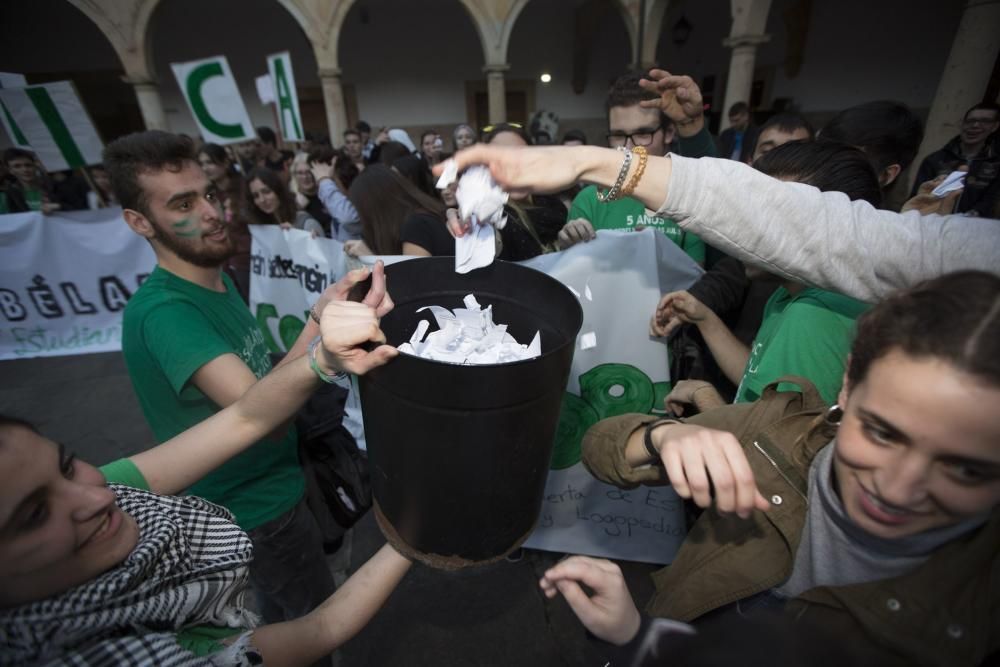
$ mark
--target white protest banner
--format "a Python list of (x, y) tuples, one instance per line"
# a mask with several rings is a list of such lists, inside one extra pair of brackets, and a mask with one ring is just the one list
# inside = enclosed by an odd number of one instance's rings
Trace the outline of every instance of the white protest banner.
[[(626, 412), (657, 412), (670, 388), (665, 344), (648, 337), (648, 319), (662, 293), (688, 287), (701, 271), (678, 247), (661, 234), (648, 230), (636, 233), (599, 232), (597, 240), (524, 263), (548, 273), (579, 293), (585, 317), (581, 334), (595, 334), (597, 346), (583, 351), (577, 346), (565, 400), (538, 526), (525, 546), (548, 550), (658, 563), (670, 562), (685, 533), (682, 503), (670, 488), (644, 488), (629, 492), (596, 481), (580, 463), (580, 440), (588, 427), (602, 418)], [(308, 308), (322, 289), (342, 275), (348, 267), (339, 243), (323, 239), (312, 240), (306, 232), (285, 231), (269, 226), (254, 226), (250, 305), (273, 343), (282, 342), (280, 349), (288, 349), (304, 325)]]
[(121, 350), (121, 313), (128, 300), (155, 265), (155, 256), (147, 241), (131, 231), (122, 219), (120, 207), (45, 216), (36, 212), (0, 216), (0, 360), (106, 352)]
[(17, 88), (0, 88), (0, 100), (12, 119), (11, 132), (16, 127), (21, 136), (15, 135), (15, 140), (26, 142), (49, 171), (56, 171), (79, 168), (100, 163), (102, 159), (103, 144), (71, 82), (63, 81)]
[[(601, 482), (592, 477), (580, 461), (580, 442), (587, 429), (601, 419), (627, 413), (662, 413), (664, 398), (670, 390), (668, 355), (663, 341), (649, 338), (648, 322), (662, 293), (688, 287), (702, 271), (675, 243), (651, 229), (636, 233), (599, 232), (596, 241), (579, 244), (563, 252), (539, 256), (522, 263), (553, 276), (578, 293), (585, 316), (567, 387), (538, 526), (524, 546), (546, 550), (656, 563), (670, 562), (686, 533), (682, 502), (669, 487), (644, 487), (629, 492)], [(585, 336), (597, 344), (584, 350), (580, 342)]]
[(299, 230), (284, 230), (274, 225), (250, 225), (253, 240), (251, 261), (250, 308), (264, 332), (265, 341), (273, 352), (285, 352), (292, 346), (305, 325), (310, 307), (324, 290), (347, 272), (349, 259), (345, 254), (341, 243), (327, 238), (312, 238), (310, 233)]
[(216, 56), (211, 58), (181, 63), (172, 63), (171, 67), (191, 112), (207, 143), (229, 144), (254, 139), (255, 133), (227, 60), (225, 56)]
[(273, 97), (277, 106), (277, 113), (283, 138), (289, 141), (305, 141), (303, 130), (296, 87), (290, 55), (288, 51), (268, 56), (267, 60), (269, 73), (273, 88)]
[[(3, 126), (10, 141), (14, 146), (19, 148), (30, 149), (31, 147), (23, 133), (14, 120), (9, 110), (0, 98), (0, 122)], [(24, 76), (20, 74), (0, 72), (0, 88), (18, 88), (27, 86), (27, 82)]]
[(27, 80), (22, 74), (16, 73), (0, 72), (0, 88), (16, 88), (28, 86)]

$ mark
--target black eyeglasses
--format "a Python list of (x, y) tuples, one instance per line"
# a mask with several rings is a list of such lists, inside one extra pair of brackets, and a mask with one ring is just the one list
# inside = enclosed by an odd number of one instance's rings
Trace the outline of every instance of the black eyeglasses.
[(605, 135), (609, 146), (617, 148), (625, 145), (630, 139), (634, 146), (649, 146), (653, 141), (654, 135), (662, 128), (658, 126), (653, 128), (641, 128), (632, 133), (616, 132), (610, 132)]
[(982, 125), (984, 126), (996, 123), (1000, 118), (996, 117), (992, 118), (972, 117), (963, 120), (963, 125)]

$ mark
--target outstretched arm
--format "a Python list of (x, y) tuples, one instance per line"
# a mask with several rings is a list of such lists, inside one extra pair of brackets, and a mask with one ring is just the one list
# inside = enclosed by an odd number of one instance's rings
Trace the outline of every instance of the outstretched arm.
[[(995, 220), (957, 215), (921, 217), (917, 212), (899, 213), (877, 210), (864, 201), (851, 202), (843, 193), (822, 192), (808, 185), (781, 182), (736, 161), (717, 159), (650, 156), (644, 175), (631, 195), (723, 252), (784, 278), (821, 287), (873, 303), (890, 292), (951, 271), (975, 269), (998, 273), (996, 256), (1000, 243), (1000, 227)], [(558, 191), (580, 180), (608, 187), (616, 181), (623, 159), (618, 151), (591, 146), (514, 148), (477, 144), (455, 155), (458, 170), (477, 164), (487, 165), (496, 181), (513, 195)]]
[(311, 357), (300, 356), (258, 381), (237, 401), (217, 414), (158, 446), (130, 457), (149, 484), (150, 490), (162, 494), (179, 493), (237, 454), (245, 450), (295, 413), (308, 398), (320, 381), (311, 366), (311, 362), (329, 376), (341, 371), (361, 374), (392, 359), (398, 352), (395, 348), (384, 344), (369, 352), (359, 346), (368, 342), (385, 343), (385, 338), (379, 327), (379, 317), (375, 308), (364, 304), (345, 301), (333, 301), (324, 310), (321, 318), (322, 344), (316, 346)]
[[(191, 382), (220, 408), (224, 408), (236, 402), (258, 379), (244, 361), (233, 352), (219, 356), (201, 366), (191, 377)], [(379, 317), (392, 309), (392, 303), (386, 290), (383, 268), (379, 263), (372, 270), (367, 267), (349, 272), (336, 283), (325, 290), (314, 305), (311, 311), (320, 314), (330, 301), (342, 301), (347, 299), (351, 289), (371, 275), (373, 285), (362, 302), (375, 308)], [(317, 322), (310, 316), (296, 341), (276, 367), (280, 367), (304, 355), (310, 342), (321, 333)], [(284, 431), (282, 427), (276, 429), (277, 434)]]
[(411, 566), (411, 562), (386, 544), (339, 588), (333, 595), (312, 612), (296, 620), (264, 626), (253, 632), (252, 643), (260, 651), (266, 665), (291, 667), (310, 664), (328, 654), (357, 634), (369, 621), (381, 607)]

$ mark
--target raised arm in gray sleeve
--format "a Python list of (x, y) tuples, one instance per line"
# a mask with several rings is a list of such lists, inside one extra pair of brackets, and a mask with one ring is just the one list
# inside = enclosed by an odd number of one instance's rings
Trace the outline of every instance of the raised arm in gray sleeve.
[(812, 186), (778, 181), (736, 161), (710, 158), (692, 159), (674, 155), (667, 197), (657, 213), (673, 220), (719, 250), (778, 275), (874, 303), (890, 292), (953, 271), (972, 268), (1000, 274), (1000, 220), (965, 216), (921, 216), (916, 211), (903, 214), (876, 209), (864, 201), (851, 201), (843, 193), (821, 192)]
[(332, 180), (325, 178), (319, 182), (318, 196), (330, 215), (339, 223), (346, 223), (355, 222), (360, 220), (359, 216), (355, 208), (348, 198)]

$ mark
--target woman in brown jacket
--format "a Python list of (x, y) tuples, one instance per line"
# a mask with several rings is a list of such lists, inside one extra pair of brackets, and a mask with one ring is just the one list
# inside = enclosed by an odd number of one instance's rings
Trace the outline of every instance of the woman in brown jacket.
[[(584, 438), (584, 463), (601, 480), (630, 489), (639, 484), (671, 484), (678, 494), (705, 508), (670, 566), (654, 574), (657, 591), (646, 609), (653, 615), (687, 623), (747, 615), (772, 608), (825, 631), (857, 654), (854, 664), (979, 665), (1000, 650), (1000, 277), (972, 271), (948, 274), (892, 296), (861, 317), (837, 405), (826, 410), (808, 381), (797, 380), (803, 392), (777, 392), (775, 382), (756, 403), (722, 407), (685, 420), (659, 420), (643, 415), (625, 415), (600, 422)], [(592, 631), (620, 645), (636, 637), (640, 621), (614, 564), (575, 556), (549, 570), (541, 582), (549, 597), (561, 592)], [(585, 583), (596, 593), (584, 595), (577, 582)]]

